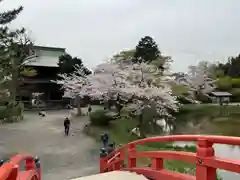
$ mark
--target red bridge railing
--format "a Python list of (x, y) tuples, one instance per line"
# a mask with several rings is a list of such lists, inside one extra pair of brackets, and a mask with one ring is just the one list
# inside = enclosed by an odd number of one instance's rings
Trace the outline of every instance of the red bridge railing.
[[(41, 180), (40, 163), (38, 158), (34, 158), (30, 156), (26, 156), (21, 154), (19, 155), (17, 155), (12, 158), (7, 162), (4, 163), (0, 168), (0, 180)], [(24, 170), (21, 170), (20, 164), (23, 162), (25, 162), (25, 165)]]
[[(218, 136), (211, 136), (189, 135), (177, 135), (175, 136), (170, 136), (152, 137), (131, 142), (116, 150), (109, 156), (100, 158), (100, 172), (102, 173), (116, 170), (120, 170), (134, 172), (141, 174), (150, 179), (159, 180), (216, 180), (216, 169), (222, 169), (233, 172), (240, 173), (240, 155), (238, 160), (234, 160), (223, 158), (215, 157), (213, 145), (215, 143), (221, 144), (236, 145), (240, 145), (240, 137)], [(176, 141), (195, 141), (197, 145), (197, 153), (188, 152), (170, 151), (166, 151), (136, 152), (136, 145), (145, 144), (143, 143), (152, 142), (160, 143), (163, 142), (173, 142)], [(164, 169), (164, 159), (177, 160), (181, 160), (192, 163), (196, 165), (196, 176), (170, 171)], [(152, 162), (151, 168), (141, 168), (137, 167), (136, 160), (138, 158), (150, 158)], [(122, 166), (125, 159), (127, 160), (127, 167)]]

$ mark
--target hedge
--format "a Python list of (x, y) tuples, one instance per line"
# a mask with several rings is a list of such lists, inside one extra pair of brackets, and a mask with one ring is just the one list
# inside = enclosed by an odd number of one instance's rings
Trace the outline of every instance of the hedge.
[(22, 103), (18, 103), (16, 104), (8, 104), (4, 106), (0, 106), (0, 118), (3, 123), (8, 122), (14, 122), (18, 121), (23, 120), (23, 115), (24, 105)]
[(90, 114), (89, 118), (92, 125), (101, 126), (107, 126), (110, 122), (110, 121), (114, 119), (112, 115), (111, 116), (111, 111), (102, 109), (99, 109), (95, 111)]

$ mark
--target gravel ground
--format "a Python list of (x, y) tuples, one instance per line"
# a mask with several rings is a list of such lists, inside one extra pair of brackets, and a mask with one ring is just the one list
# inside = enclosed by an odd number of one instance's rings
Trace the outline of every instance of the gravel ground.
[(8, 157), (12, 154), (17, 153), (23, 153), (28, 155), (39, 156), (41, 161), (42, 172), (44, 180), (65, 180), (76, 177), (98, 173), (99, 169), (99, 145), (91, 138), (83, 134), (82, 131), (83, 126), (88, 122), (88, 117), (82, 117), (78, 119), (72, 119), (72, 121), (69, 138), (64, 136), (63, 122), (65, 117), (69, 115), (69, 110), (63, 110), (59, 111), (48, 111), (46, 117), (39, 117), (37, 112), (26, 112), (25, 117), (26, 121), (13, 124), (5, 124), (0, 126), (0, 158)]

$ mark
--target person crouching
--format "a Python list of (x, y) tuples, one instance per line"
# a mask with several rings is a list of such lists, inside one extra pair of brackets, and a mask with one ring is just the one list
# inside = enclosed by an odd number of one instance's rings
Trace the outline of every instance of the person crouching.
[(46, 116), (46, 112), (42, 111), (41, 110), (38, 114), (39, 116), (44, 117)]

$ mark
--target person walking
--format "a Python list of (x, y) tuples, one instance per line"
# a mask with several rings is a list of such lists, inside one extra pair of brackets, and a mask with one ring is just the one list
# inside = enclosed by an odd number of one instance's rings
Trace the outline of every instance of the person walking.
[(90, 115), (92, 110), (92, 108), (90, 104), (88, 107), (88, 111), (87, 115)]
[(70, 121), (68, 117), (66, 117), (64, 121), (65, 135), (68, 136), (69, 134), (70, 125)]

